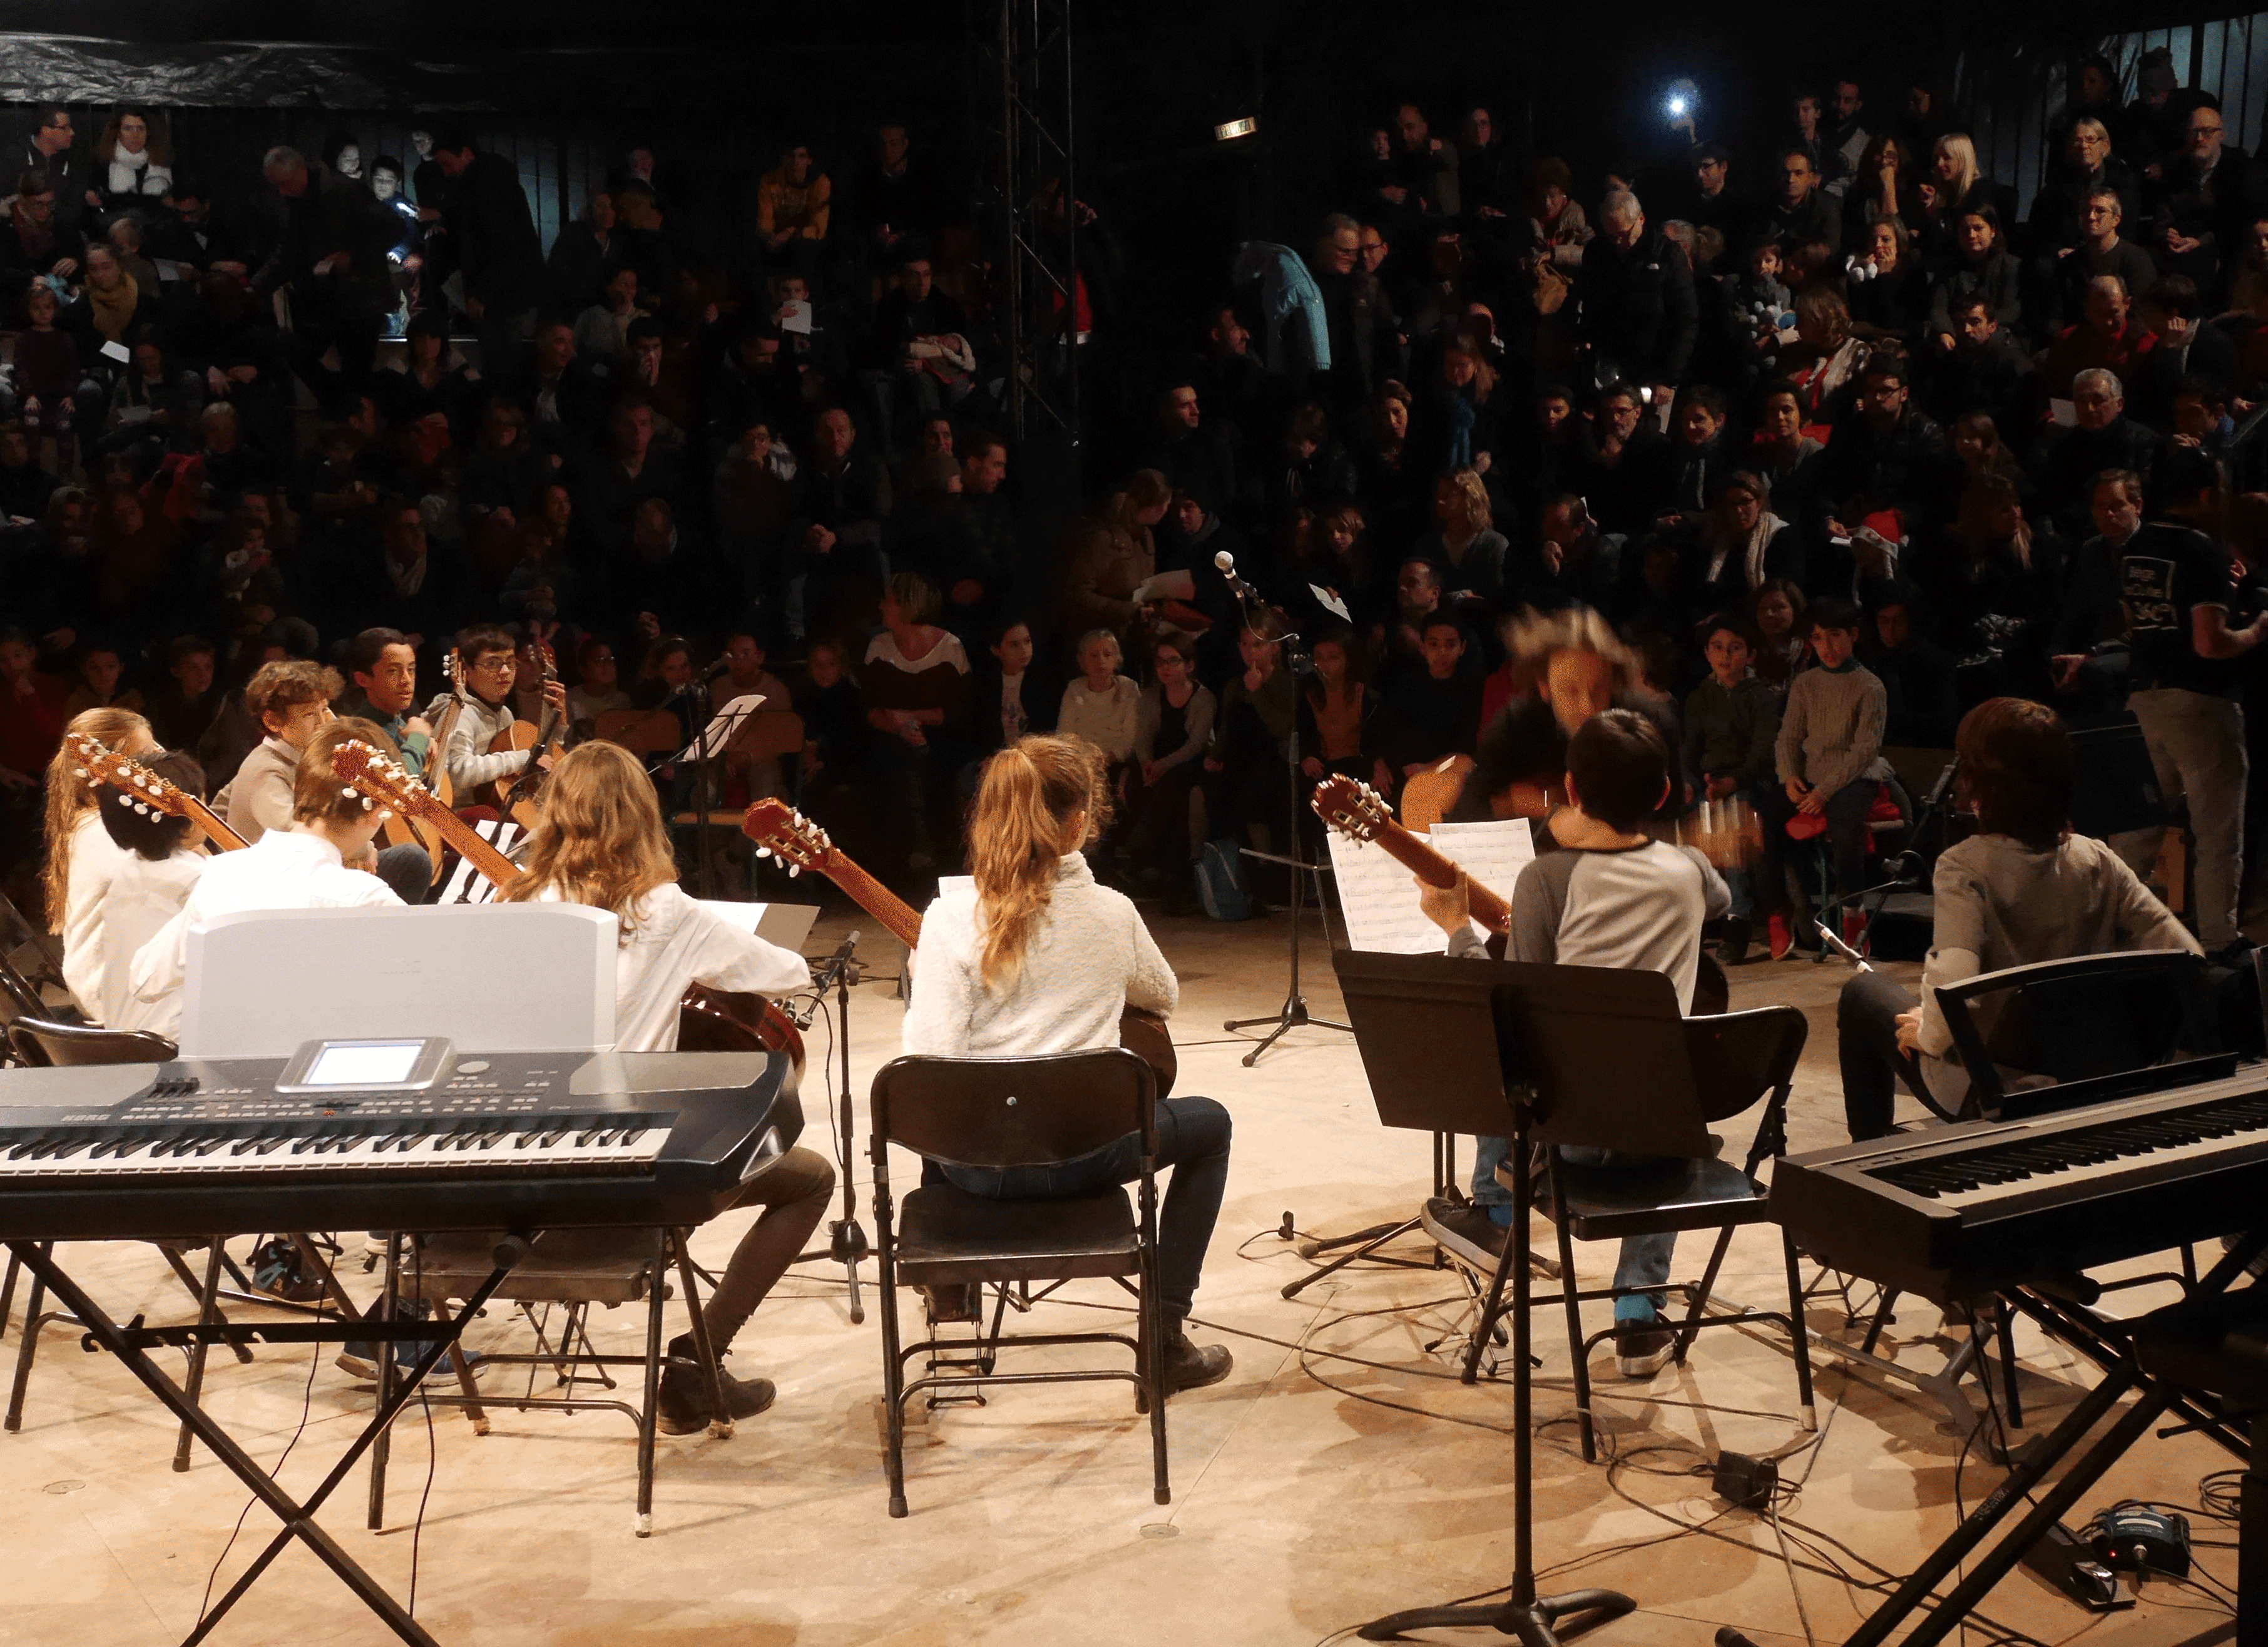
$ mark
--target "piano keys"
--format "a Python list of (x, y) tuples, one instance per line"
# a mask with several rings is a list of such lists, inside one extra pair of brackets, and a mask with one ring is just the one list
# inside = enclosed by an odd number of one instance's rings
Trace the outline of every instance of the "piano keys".
[(2268, 1210), (2268, 1065), (2254, 1065), (2215, 1081), (2018, 1120), (1963, 1123), (1786, 1158), (1773, 1167), (1771, 1212), (1804, 1250), (1867, 1279), (1940, 1300), (1974, 1297), (2254, 1227)]

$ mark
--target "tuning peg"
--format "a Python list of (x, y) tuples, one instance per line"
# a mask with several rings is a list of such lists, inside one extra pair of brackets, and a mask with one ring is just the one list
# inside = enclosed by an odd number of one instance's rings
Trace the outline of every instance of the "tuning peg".
[(82, 780), (91, 779), (92, 775), (87, 768), (73, 768), (74, 776)]
[(788, 872), (792, 879), (800, 874), (800, 864), (790, 864)]
[(769, 858), (773, 856), (770, 847), (760, 845), (755, 848), (756, 856), (761, 858)]

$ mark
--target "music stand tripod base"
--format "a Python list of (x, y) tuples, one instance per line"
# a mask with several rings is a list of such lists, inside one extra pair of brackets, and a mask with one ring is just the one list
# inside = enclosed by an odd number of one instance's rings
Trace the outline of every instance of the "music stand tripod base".
[(1322, 903), (1320, 878), (1324, 864), (1243, 848), (1241, 856), (1284, 865), (1292, 871), (1290, 981), (1285, 1003), (1277, 1014), (1250, 1019), (1225, 1021), (1224, 1029), (1232, 1032), (1268, 1024), (1275, 1027), (1240, 1061), (1244, 1068), (1255, 1067), (1258, 1058), (1293, 1028), (1313, 1027), (1353, 1033), (1352, 1026), (1313, 1016), (1300, 990), (1300, 976), (1304, 878), (1310, 873), (1318, 876), (1318, 908), (1324, 915), (1328, 940), (1328, 913)]
[(1637, 1604), (1627, 1594), (1595, 1588), (1519, 1603), (1414, 1609), (1392, 1614), (1360, 1627), (1358, 1638), (1373, 1642), (1399, 1639), (1405, 1631), (1432, 1628), (1485, 1627), (1519, 1638), (1524, 1647), (1560, 1647), (1554, 1626), (1569, 1620), (1571, 1632), (1586, 1629), (1634, 1611)]

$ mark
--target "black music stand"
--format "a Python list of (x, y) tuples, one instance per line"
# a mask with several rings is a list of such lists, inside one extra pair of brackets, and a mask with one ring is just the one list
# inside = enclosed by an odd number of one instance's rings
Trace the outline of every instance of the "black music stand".
[[(1391, 1127), (1510, 1136), (1512, 1162), (1525, 1164), (1533, 1144), (1611, 1147), (1633, 1152), (1699, 1157), (1710, 1150), (1697, 1104), (1663, 1103), (1663, 1081), (1692, 1077), (1670, 981), (1659, 973), (1344, 951), (1335, 960), (1381, 1121)], [(1513, 1218), (1497, 1283), (1510, 1276), (1515, 1459), (1514, 1568), (1508, 1600), (1498, 1604), (1424, 1607), (1389, 1614), (1360, 1628), (1363, 1640), (1392, 1640), (1410, 1629), (1490, 1627), (1531, 1647), (1557, 1647), (1556, 1622), (1567, 1618), (1583, 1629), (1635, 1610), (1633, 1598), (1597, 1588), (1549, 1598), (1536, 1595), (1533, 1535), (1529, 1222), (1533, 1181), (1525, 1171), (1513, 1173)]]
[[(314, 1522), (315, 1514), (364, 1454), (385, 1437), (396, 1415), (527, 1251), (530, 1234), (516, 1232), (498, 1242), (494, 1269), (454, 1317), (438, 1308), (431, 1320), (341, 1318), (299, 1323), (202, 1322), (180, 1327), (145, 1327), (139, 1314), (124, 1326), (114, 1322), (35, 1240), (11, 1239), (8, 1246), (85, 1327), (92, 1343), (110, 1351), (284, 1524), (185, 1639), (183, 1647), (196, 1647), (294, 1539), (301, 1540), (398, 1637), (418, 1647), (438, 1647), (434, 1639), (381, 1585)], [(390, 1389), (385, 1385), (369, 1423), (312, 1494), (297, 1501), (189, 1395), (162, 1371), (146, 1353), (151, 1347), (219, 1342), (320, 1343), (354, 1340), (377, 1343), (382, 1369), (391, 1368), (395, 1342), (416, 1342), (423, 1347), (414, 1365)]]

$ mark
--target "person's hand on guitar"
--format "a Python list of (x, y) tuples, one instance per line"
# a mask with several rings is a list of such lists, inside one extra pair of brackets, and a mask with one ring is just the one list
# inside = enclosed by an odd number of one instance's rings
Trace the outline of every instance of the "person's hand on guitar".
[(1447, 933), (1453, 934), (1463, 929), (1470, 920), (1470, 895), (1468, 877), (1461, 870), (1453, 886), (1437, 887), (1418, 876), (1412, 878), (1419, 890), (1421, 909), (1427, 918)]
[(1918, 1055), (1921, 1050), (1920, 1042), (1921, 1011), (1917, 1008), (1896, 1015), (1896, 1044), (1902, 1052)]
[(1705, 797), (1712, 801), (1727, 798), (1738, 791), (1738, 780), (1733, 774), (1710, 776), (1706, 780)]

